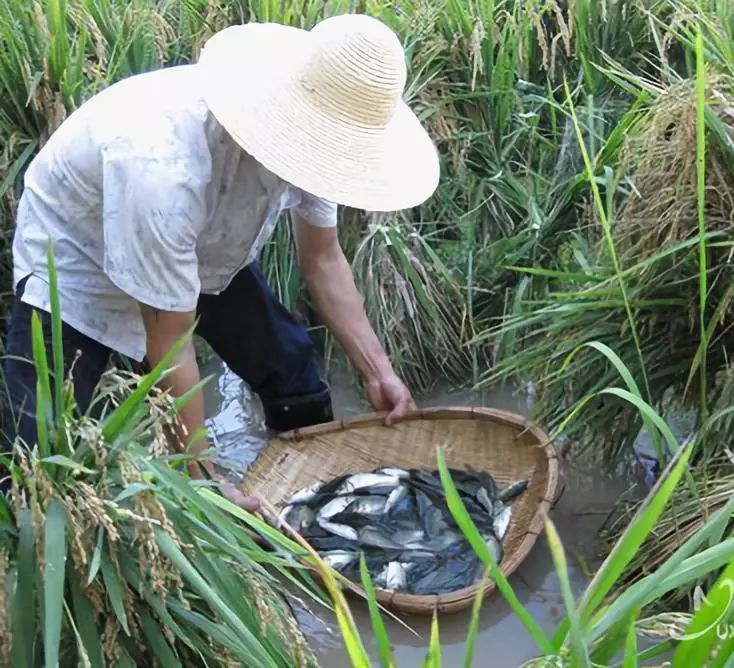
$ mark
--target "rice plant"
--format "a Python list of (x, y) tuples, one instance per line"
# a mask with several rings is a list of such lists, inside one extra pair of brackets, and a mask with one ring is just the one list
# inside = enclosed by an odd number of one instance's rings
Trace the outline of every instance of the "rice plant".
[(290, 582), (310, 603), (329, 604), (293, 555), (305, 555), (302, 548), (270, 527), (261, 519), (241, 510), (202, 483), (194, 483), (185, 472), (190, 457), (170, 436), (181, 401), (153, 388), (173, 360), (180, 343), (147, 376), (139, 377), (113, 370), (102, 379), (94, 399), (100, 416), (78, 415), (73, 396), (73, 376), (64, 372), (60, 320), (52, 270), (52, 296), (51, 359), (47, 358), (40, 318), (33, 314), (34, 361), (38, 374), (37, 443), (15, 442), (13, 457), (1, 459), (13, 480), (8, 497), (0, 496), (0, 579), (3, 598), (0, 608), (0, 664), (18, 666), (55, 665), (230, 665), (234, 663), (289, 667), (315, 665), (315, 660), (281, 592), (283, 581)]

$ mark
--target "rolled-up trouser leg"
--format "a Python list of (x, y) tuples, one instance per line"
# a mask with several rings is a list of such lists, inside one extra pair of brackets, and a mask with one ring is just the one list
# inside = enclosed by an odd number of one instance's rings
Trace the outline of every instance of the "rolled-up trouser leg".
[(330, 389), (321, 378), (312, 342), (307, 331), (278, 300), (268, 285), (257, 265), (253, 263), (242, 269), (220, 295), (202, 295), (199, 300), (197, 333), (205, 339), (233, 372), (243, 379), (262, 400), (267, 426), (277, 432), (330, 421), (333, 417)]

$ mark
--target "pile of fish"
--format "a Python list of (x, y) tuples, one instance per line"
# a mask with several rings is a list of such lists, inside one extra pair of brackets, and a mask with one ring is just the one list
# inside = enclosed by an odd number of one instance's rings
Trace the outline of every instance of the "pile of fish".
[[(419, 595), (447, 593), (474, 584), (481, 575), (484, 567), (450, 514), (438, 472), (415, 469), (379, 468), (370, 472), (343, 476), (302, 489), (289, 499), (279, 518), (301, 534), (332, 567), (351, 580), (359, 581), (360, 554), (364, 554), (366, 565), (375, 587)], [(450, 469), (452, 479), (468, 512), (498, 563), (503, 557), (503, 539), (511, 520), (511, 509), (506, 503), (525, 491), (529, 481), (518, 481), (501, 490), (488, 472)]]

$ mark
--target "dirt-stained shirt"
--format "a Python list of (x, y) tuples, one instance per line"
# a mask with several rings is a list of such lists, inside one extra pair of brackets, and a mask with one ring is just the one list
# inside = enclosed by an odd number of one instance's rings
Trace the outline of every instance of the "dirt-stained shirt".
[(255, 258), (283, 211), (291, 209), (309, 224), (320, 227), (336, 226), (336, 205), (307, 193), (282, 180), (241, 149), (212, 115), (201, 97), (197, 79), (201, 75), (195, 65), (182, 65), (139, 75), (118, 82), (89, 99), (71, 114), (41, 149), (26, 171), (13, 245), (15, 285), (29, 275), (22, 301), (38, 308), (49, 311), (47, 245), (51, 238), (58, 277), (62, 317), (68, 325), (110, 348), (139, 361), (144, 357), (146, 337), (138, 301), (161, 310), (183, 312), (195, 309), (200, 293), (216, 294), (225, 289), (236, 273)]

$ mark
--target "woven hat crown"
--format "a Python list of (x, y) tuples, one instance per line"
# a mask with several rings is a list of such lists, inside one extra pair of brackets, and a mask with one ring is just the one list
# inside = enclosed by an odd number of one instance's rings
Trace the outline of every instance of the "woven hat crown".
[(318, 46), (304, 65), (300, 78), (300, 86), (311, 103), (335, 119), (368, 127), (383, 127), (390, 121), (404, 91), (407, 75), (404, 52), (396, 35), (384, 23), (365, 15), (342, 15), (323, 20), (312, 29), (312, 34), (317, 38)]

